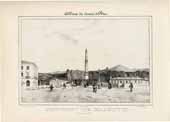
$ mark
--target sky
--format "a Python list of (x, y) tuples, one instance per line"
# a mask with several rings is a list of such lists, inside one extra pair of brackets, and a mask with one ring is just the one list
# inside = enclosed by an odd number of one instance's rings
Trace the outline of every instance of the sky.
[(21, 36), (22, 60), (30, 61), (36, 63), (39, 68), (39, 72), (47, 72), (64, 71), (67, 69), (75, 69), (84, 70), (84, 65), (85, 51), (86, 47), (88, 51), (88, 70), (95, 70), (102, 69), (108, 67), (113, 67), (120, 64), (126, 66), (130, 68), (148, 68), (149, 66), (149, 24), (147, 18), (108, 18), (68, 18), (60, 18), (50, 17), (38, 18), (35, 17), (31, 18), (23, 18), (20, 26), (21, 32)]

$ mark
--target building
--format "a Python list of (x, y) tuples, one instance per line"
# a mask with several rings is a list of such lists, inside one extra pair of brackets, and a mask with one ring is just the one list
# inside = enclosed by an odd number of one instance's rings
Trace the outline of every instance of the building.
[(38, 87), (38, 68), (36, 64), (32, 62), (26, 61), (21, 61), (21, 86), (24, 88), (29, 88), (33, 89)]
[(51, 86), (52, 84), (54, 88), (58, 88), (63, 87), (64, 82), (66, 85), (68, 81), (55, 78), (53, 79), (51, 79), (49, 83)]
[(148, 86), (149, 84), (149, 79), (146, 79), (138, 77), (112, 77), (111, 79), (110, 77), (110, 82), (113, 88), (114, 87), (119, 87), (128, 88), (130, 83), (134, 83), (132, 84), (137, 87), (138, 86)]

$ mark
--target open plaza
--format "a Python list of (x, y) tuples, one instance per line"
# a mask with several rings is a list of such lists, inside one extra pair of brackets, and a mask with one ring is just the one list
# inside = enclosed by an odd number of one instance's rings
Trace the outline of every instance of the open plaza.
[(27, 89), (23, 89), (22, 94), (22, 102), (27, 103), (150, 103), (150, 96), (149, 87), (147, 86), (134, 87), (133, 92), (130, 92), (129, 88), (115, 88), (109, 89), (105, 87), (100, 88), (102, 89), (97, 89), (97, 92), (95, 93), (94, 94), (92, 86), (85, 88), (81, 86), (73, 87), (69, 86), (66, 88), (55, 88), (51, 91), (50, 92), (50, 88), (38, 89), (33, 90)]

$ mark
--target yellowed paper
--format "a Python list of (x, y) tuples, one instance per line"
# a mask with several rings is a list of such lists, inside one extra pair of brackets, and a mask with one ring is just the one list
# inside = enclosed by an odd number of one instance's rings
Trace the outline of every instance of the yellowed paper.
[[(150, 120), (157, 121), (169, 120), (170, 116), (169, 73), (169, 44), (169, 32), (168, 1), (135, 1), (129, 0), (129, 2), (120, 2), (116, 1), (104, 2), (87, 2), (83, 3), (79, 2), (27, 2), (0, 2), (0, 25), (2, 52), (1, 61), (3, 65), (1, 74), (2, 76), (2, 118), (4, 122), (18, 121), (21, 122), (25, 121), (27, 122), (40, 121), (44, 122), (59, 121), (119, 121), (123, 120), (150, 121)], [(140, 94), (149, 94), (139, 96), (136, 89), (147, 76), (143, 78), (131, 77), (127, 81), (127, 76), (123, 78), (120, 76), (116, 77), (109, 77), (109, 82), (113, 88), (109, 90), (109, 86), (98, 89), (96, 93), (93, 93), (93, 84), (86, 88), (82, 86), (70, 87), (68, 84), (64, 90), (64, 81), (60, 79), (61, 84), (60, 88), (54, 88), (50, 93), (50, 84), (46, 85), (39, 85), (38, 79), (35, 78), (35, 82), (28, 79), (22, 81), (21, 72), (22, 60), (25, 60), (24, 70), (28, 71), (32, 67), (27, 67), (27, 65), (33, 66), (38, 65), (37, 73), (46, 72), (64, 71), (68, 68), (82, 70), (86, 72), (83, 80), (88, 81), (90, 79), (89, 72), (94, 70), (100, 74), (97, 81), (102, 81), (102, 72), (99, 71), (118, 65), (116, 68), (129, 72), (134, 72), (136, 68), (144, 68), (149, 67), (149, 78), (150, 84)], [(133, 80), (134, 89), (131, 95), (129, 84)], [(78, 89), (83, 93), (80, 99), (75, 95), (81, 95), (73, 91)], [(51, 84), (56, 85), (55, 80), (59, 78), (55, 76), (56, 79), (49, 79)], [(119, 81), (118, 88), (114, 88), (113, 81)], [(48, 98), (40, 98), (46, 93)], [(135, 80), (139, 80), (139, 84), (135, 84)], [(125, 90), (122, 86), (123, 81), (125, 84)], [(122, 39), (127, 40), (126, 42), (120, 40)], [(107, 97), (100, 94), (107, 94)], [(59, 94), (60, 99), (56, 99)], [(150, 88), (146, 93), (147, 88)], [(26, 75), (30, 75), (28, 72)]]

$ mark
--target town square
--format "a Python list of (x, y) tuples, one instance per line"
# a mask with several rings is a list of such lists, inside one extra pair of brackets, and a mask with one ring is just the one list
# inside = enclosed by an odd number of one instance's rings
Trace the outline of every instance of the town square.
[(90, 103), (94, 104), (98, 103), (121, 104), (149, 104), (152, 100), (152, 85), (150, 53), (150, 30), (148, 30), (150, 26), (150, 18), (146, 17), (137, 18), (133, 17), (121, 17), (89, 18), (91, 17), (84, 18), (40, 17), (41, 18), (31, 17), (22, 17), (19, 26), (22, 33), (20, 33), (21, 39), (21, 57), (19, 67), (19, 74), (20, 78), (19, 83), (19, 97), (20, 103), (40, 104), (83, 103)]

